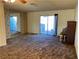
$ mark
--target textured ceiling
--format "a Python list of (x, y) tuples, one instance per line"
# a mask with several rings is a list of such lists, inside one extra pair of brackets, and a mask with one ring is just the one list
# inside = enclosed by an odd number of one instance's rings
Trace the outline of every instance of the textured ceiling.
[(5, 8), (10, 9), (24, 11), (44, 11), (55, 10), (68, 9), (72, 9), (76, 8), (77, 0), (26, 0), (29, 1), (25, 4), (23, 4), (18, 0), (15, 1), (17, 2), (13, 3), (5, 3)]

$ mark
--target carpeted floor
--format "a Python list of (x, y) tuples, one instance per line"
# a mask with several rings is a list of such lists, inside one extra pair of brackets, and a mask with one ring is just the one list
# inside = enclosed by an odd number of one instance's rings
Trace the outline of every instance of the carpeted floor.
[(59, 42), (58, 38), (50, 36), (42, 35), (22, 35), (20, 36), (15, 37), (17, 38), (8, 39), (7, 44), (8, 42), (8, 45), (3, 47), (0, 47), (0, 59), (77, 59), (75, 49), (73, 45), (61, 44), (63, 43)]

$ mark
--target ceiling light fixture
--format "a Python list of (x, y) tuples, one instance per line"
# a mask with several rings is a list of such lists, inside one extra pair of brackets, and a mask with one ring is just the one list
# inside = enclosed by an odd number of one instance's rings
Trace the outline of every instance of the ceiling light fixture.
[(8, 2), (8, 0), (3, 0), (6, 2)]
[(15, 2), (15, 0), (10, 0), (11, 3)]
[[(3, 2), (14, 3), (16, 0), (3, 0)], [(27, 3), (27, 0), (17, 0), (19, 1), (24, 4)]]
[(16, 1), (14, 0), (4, 0), (4, 2), (8, 2), (13, 3)]

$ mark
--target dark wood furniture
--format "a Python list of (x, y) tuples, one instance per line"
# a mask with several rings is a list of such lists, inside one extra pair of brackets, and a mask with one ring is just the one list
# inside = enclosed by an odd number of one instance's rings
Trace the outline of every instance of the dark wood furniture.
[(70, 44), (74, 44), (75, 37), (76, 25), (76, 21), (68, 21), (67, 24), (67, 37), (66, 42)]

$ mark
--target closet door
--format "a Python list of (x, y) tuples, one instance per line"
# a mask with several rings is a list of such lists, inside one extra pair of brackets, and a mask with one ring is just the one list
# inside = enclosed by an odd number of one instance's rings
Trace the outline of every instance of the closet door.
[(67, 24), (67, 42), (71, 44), (74, 44), (75, 34), (76, 25), (76, 21), (68, 21)]

